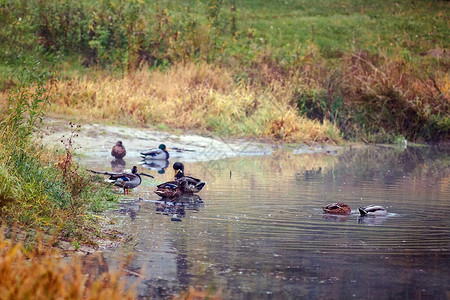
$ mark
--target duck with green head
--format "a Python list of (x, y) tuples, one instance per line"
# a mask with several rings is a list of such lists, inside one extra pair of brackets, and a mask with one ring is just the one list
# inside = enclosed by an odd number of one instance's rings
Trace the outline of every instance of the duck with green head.
[(164, 144), (160, 144), (158, 148), (150, 149), (149, 150), (140, 152), (141, 157), (142, 157), (147, 160), (147, 159), (152, 160), (165, 160), (169, 159), (169, 156), (168, 149)]

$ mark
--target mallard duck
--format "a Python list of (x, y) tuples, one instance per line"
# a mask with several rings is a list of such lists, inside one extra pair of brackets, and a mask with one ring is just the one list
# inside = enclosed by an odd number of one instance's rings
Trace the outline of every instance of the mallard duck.
[(154, 192), (159, 196), (163, 198), (169, 199), (170, 201), (174, 201), (185, 193), (185, 190), (187, 182), (183, 180), (179, 180), (181, 181), (171, 181), (163, 183), (157, 186), (157, 188)]
[(124, 146), (123, 145), (122, 141), (117, 141), (115, 145), (113, 147), (111, 151), (111, 155), (115, 158), (117, 159), (121, 159), (126, 156), (126, 150)]
[(141, 184), (142, 180), (141, 175), (147, 176), (153, 178), (154, 176), (144, 173), (137, 173), (137, 166), (133, 166), (131, 173), (124, 172), (122, 173), (115, 173), (87, 170), (91, 172), (97, 174), (110, 175), (109, 180), (114, 183), (115, 186), (122, 187), (124, 190), (124, 194), (129, 194), (129, 189), (135, 188)]
[(159, 160), (165, 160), (169, 159), (169, 154), (167, 150), (168, 150), (164, 144), (160, 144), (158, 148), (152, 149), (148, 149), (150, 150), (140, 152), (142, 158), (143, 157), (144, 159)]
[(351, 213), (351, 209), (347, 204), (343, 203), (333, 203), (323, 207), (324, 214), (325, 213), (332, 214), (347, 215)]
[(185, 176), (184, 171), (184, 165), (180, 162), (175, 162), (173, 166), (173, 168), (175, 171), (175, 180), (177, 181), (182, 180), (186, 181), (186, 184), (185, 193), (196, 193), (200, 191), (206, 184), (207, 183), (199, 179), (189, 176)]
[(363, 216), (383, 216), (387, 215), (387, 211), (383, 206), (375, 205), (370, 205), (363, 207), (359, 207), (358, 209), (362, 217)]

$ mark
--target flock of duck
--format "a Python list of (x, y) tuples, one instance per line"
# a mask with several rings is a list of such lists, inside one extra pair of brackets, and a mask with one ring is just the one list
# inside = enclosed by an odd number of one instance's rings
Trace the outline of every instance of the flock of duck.
[[(175, 202), (181, 195), (198, 193), (205, 185), (205, 182), (195, 177), (185, 175), (183, 162), (175, 162), (173, 166), (175, 173), (173, 180), (159, 184), (154, 192), (166, 201)], [(123, 188), (125, 194), (129, 194), (129, 190), (138, 187), (142, 182), (142, 176), (154, 178), (154, 176), (144, 173), (138, 173), (138, 169), (137, 166), (133, 166), (131, 172), (113, 172), (89, 170), (90, 172), (109, 176), (109, 181), (118, 187)], [(146, 160), (168, 160), (170, 156), (165, 145), (161, 144), (158, 148), (151, 149), (140, 152), (141, 157)], [(126, 150), (122, 142), (118, 140), (111, 150), (111, 155), (116, 159), (123, 159), (126, 155)]]
[[(173, 166), (175, 173), (174, 180), (158, 184), (154, 193), (166, 200), (174, 202), (184, 194), (191, 194), (198, 193), (204, 187), (206, 183), (200, 179), (185, 175), (184, 170), (184, 165), (180, 162), (175, 162)], [(133, 166), (131, 173), (127, 172), (116, 173), (100, 171), (88, 170), (91, 172), (110, 176), (109, 179), (114, 185), (124, 189), (124, 194), (129, 194), (129, 190), (138, 187), (142, 182), (142, 176), (154, 178), (154, 176), (144, 173), (138, 173), (137, 167)], [(151, 149), (140, 152), (141, 157), (146, 160), (168, 160), (170, 156), (165, 145), (161, 144), (158, 148)], [(351, 210), (350, 206), (344, 203), (333, 203), (323, 207), (324, 214), (343, 215), (351, 215)], [(358, 209), (361, 216), (387, 216), (387, 211), (383, 206), (377, 205), (368, 205), (370, 206), (360, 207)], [(123, 159), (126, 154), (126, 150), (122, 142), (118, 141), (111, 150), (111, 155), (116, 159)]]

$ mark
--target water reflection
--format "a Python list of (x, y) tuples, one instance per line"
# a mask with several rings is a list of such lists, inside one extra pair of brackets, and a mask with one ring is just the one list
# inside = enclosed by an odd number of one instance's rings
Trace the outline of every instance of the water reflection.
[(141, 162), (142, 167), (152, 170), (158, 171), (159, 174), (164, 174), (169, 165), (169, 160), (145, 160)]
[(182, 218), (186, 217), (186, 210), (191, 211), (198, 211), (204, 207), (204, 203), (200, 196), (191, 194), (186, 194), (181, 196), (174, 202), (163, 198), (159, 201), (155, 201), (156, 212), (160, 214), (173, 216), (172, 217), (171, 221), (181, 221), (181, 217)]
[(110, 164), (111, 164), (111, 170), (116, 173), (120, 173), (124, 172), (124, 171), (126, 167), (126, 162), (122, 159), (113, 159)]
[(327, 221), (340, 222), (345, 222), (349, 220), (350, 218), (350, 216), (348, 215), (337, 215), (323, 214), (322, 218)]
[(130, 217), (132, 221), (134, 221), (141, 208), (141, 203), (142, 199), (140, 198), (137, 200), (127, 201), (123, 201), (119, 203), (119, 208), (118, 212), (123, 215), (127, 215)]
[[(414, 298), (446, 299), (450, 270), (442, 267), (449, 262), (450, 237), (448, 216), (450, 212), (450, 158), (448, 151), (429, 148), (412, 148), (400, 149), (374, 147), (344, 151), (338, 155), (316, 154), (296, 154), (280, 151), (268, 156), (225, 159), (208, 162), (186, 163), (186, 169), (209, 182), (199, 195), (204, 203), (186, 200), (182, 222), (171, 222), (171, 211), (167, 216), (157, 211), (159, 198), (152, 193), (156, 184), (171, 179), (171, 174), (161, 174), (155, 181), (141, 185), (132, 196), (145, 198), (132, 218), (129, 212), (118, 223), (118, 227), (126, 230), (135, 237), (132, 247), (128, 245), (107, 255), (109, 262), (120, 260), (127, 251), (135, 254), (131, 268), (134, 273), (144, 270), (145, 278), (138, 287), (141, 298), (165, 299), (190, 285), (199, 285), (206, 288), (223, 286), (225, 299), (272, 299), (289, 298), (338, 299), (361, 298), (365, 299)], [(374, 203), (386, 207), (389, 213), (386, 217), (360, 217), (356, 208)], [(353, 209), (349, 216), (323, 215), (322, 206), (335, 202), (345, 202)]]
[(376, 225), (381, 225), (386, 221), (387, 217), (388, 216), (359, 216), (358, 218), (358, 222), (359, 224)]

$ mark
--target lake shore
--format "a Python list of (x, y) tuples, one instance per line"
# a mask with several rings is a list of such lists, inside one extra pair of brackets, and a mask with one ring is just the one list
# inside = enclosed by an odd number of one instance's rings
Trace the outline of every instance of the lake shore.
[[(82, 123), (73, 133), (77, 135), (72, 138), (72, 148), (77, 155), (92, 157), (111, 157), (110, 151), (116, 141), (121, 140), (127, 150), (127, 158), (132, 159), (140, 157), (139, 152), (152, 148), (157, 148), (159, 144), (163, 143), (168, 147), (171, 158), (178, 158), (183, 161), (206, 161), (238, 156), (268, 155), (280, 148), (290, 148), (296, 153), (335, 153), (344, 146), (325, 145), (312, 142), (311, 145), (301, 144), (289, 144), (245, 138), (220, 137), (209, 135), (203, 135), (188, 133), (169, 133), (146, 128), (141, 128), (117, 125), (109, 125), (97, 123)], [(43, 122), (42, 144), (51, 147), (59, 147), (66, 143), (72, 134), (73, 127), (69, 126), (70, 121), (62, 118), (46, 118)]]

